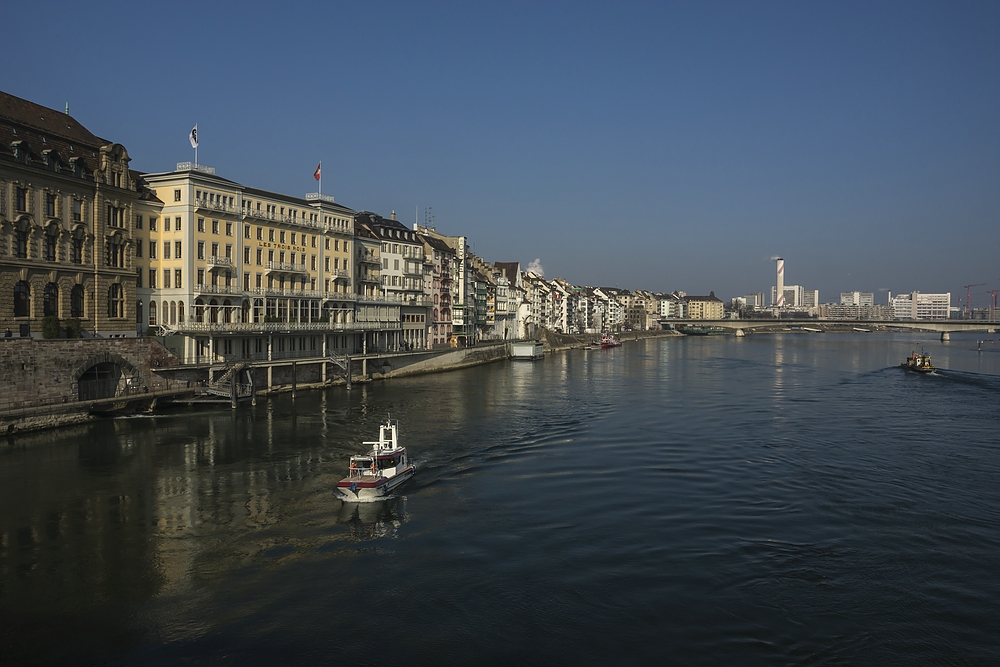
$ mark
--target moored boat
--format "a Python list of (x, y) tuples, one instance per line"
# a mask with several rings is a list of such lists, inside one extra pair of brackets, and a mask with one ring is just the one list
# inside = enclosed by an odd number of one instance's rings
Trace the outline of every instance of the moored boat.
[(622, 345), (621, 341), (611, 334), (603, 334), (600, 341), (601, 348), (606, 348), (617, 347)]
[(351, 456), (348, 476), (338, 482), (336, 492), (345, 502), (368, 502), (383, 499), (401, 484), (414, 475), (415, 469), (407, 454), (406, 449), (398, 444), (398, 421), (388, 418), (380, 423), (379, 437), (377, 441), (362, 443), (373, 447), (365, 454)]
[(911, 354), (900, 366), (908, 370), (921, 373), (932, 373), (935, 369), (932, 363), (930, 355), (911, 352)]

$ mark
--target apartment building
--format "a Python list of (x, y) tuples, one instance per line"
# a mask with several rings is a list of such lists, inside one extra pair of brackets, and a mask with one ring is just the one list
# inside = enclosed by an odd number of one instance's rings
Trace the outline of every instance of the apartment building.
[(692, 319), (714, 320), (723, 319), (724, 315), (724, 303), (714, 295), (714, 290), (707, 296), (685, 296), (686, 308), (686, 318)]
[(418, 232), (417, 237), (424, 243), (424, 293), (430, 296), (432, 301), (426, 334), (428, 343), (431, 347), (451, 344), (453, 328), (452, 307), (454, 296), (454, 277), (457, 270), (457, 263), (455, 250), (438, 237)]
[(396, 220), (394, 211), (389, 219), (373, 213), (365, 211), (357, 214), (358, 223), (369, 229), (380, 240), (381, 274), (381, 288), (388, 300), (400, 303), (401, 331), (400, 339), (392, 344), (392, 349), (424, 349), (427, 345), (427, 332), (428, 309), (431, 303), (429, 296), (424, 294), (424, 243), (415, 232)]

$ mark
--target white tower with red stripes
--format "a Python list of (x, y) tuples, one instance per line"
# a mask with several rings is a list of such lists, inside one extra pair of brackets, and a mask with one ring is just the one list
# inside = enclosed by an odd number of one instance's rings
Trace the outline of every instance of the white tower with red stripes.
[(784, 259), (780, 258), (775, 258), (776, 264), (776, 289), (775, 298), (772, 305), (773, 305), (779, 308), (784, 307)]

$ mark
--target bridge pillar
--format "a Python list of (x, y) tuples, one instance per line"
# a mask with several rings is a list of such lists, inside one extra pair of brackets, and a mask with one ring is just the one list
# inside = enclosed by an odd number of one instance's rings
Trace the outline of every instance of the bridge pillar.
[(940, 341), (945, 342), (950, 341), (950, 333), (946, 331), (941, 333)]

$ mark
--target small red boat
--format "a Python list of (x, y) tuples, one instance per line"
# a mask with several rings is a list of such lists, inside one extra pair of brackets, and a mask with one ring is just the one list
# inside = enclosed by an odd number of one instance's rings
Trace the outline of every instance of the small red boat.
[(611, 334), (603, 334), (601, 338), (600, 343), (602, 348), (608, 348), (617, 347), (622, 345), (621, 341)]

